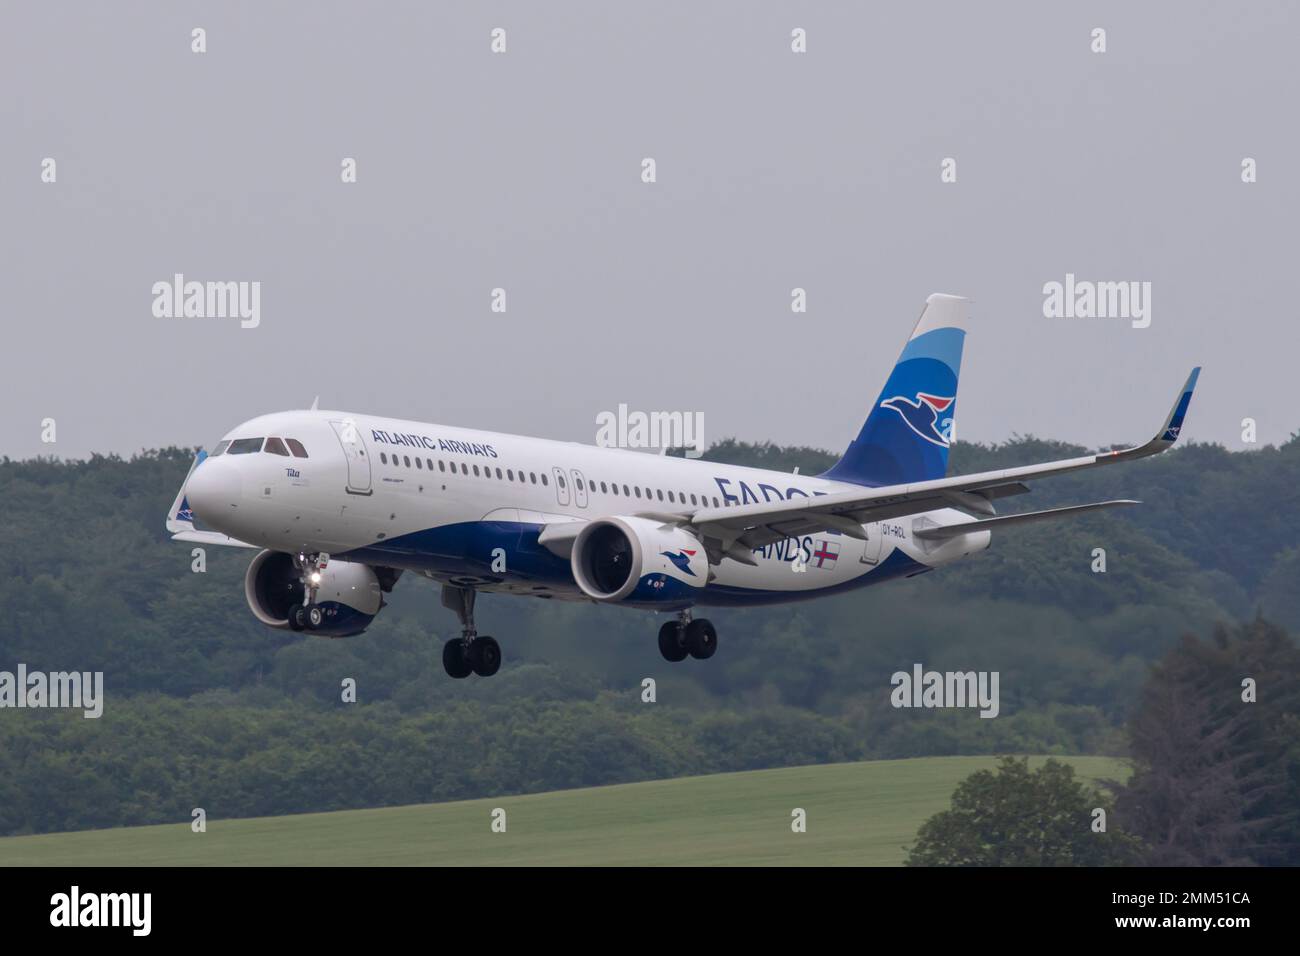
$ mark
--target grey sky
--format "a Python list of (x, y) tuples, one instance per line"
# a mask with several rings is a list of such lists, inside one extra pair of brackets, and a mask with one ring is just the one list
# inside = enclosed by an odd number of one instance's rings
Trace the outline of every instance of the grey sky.
[[(1257, 418), (1261, 442), (1282, 442), (1295, 427), (1296, 255), (1300, 8), (1294, 4), (612, 3), (51, 3), (5, 0), (0, 36), (0, 258), (5, 292), (0, 453), (18, 457), (210, 443), (243, 418), (321, 400), (321, 406), (590, 442), (601, 409), (703, 410), (710, 440), (728, 435), (842, 448), (861, 421), (930, 291), (962, 293), (975, 301), (958, 400), (960, 437), (1000, 441), (1019, 431), (1091, 444), (1148, 438), (1193, 363), (1206, 365), (1185, 436), (1240, 447), (1240, 419)], [(150, 286), (179, 272), (188, 279), (261, 281), (261, 327), (244, 331), (234, 319), (155, 319)], [(1151, 281), (1152, 326), (1134, 330), (1125, 319), (1044, 319), (1042, 285), (1070, 272), (1082, 279)], [(507, 29), (509, 53), (489, 53), (489, 31)], [(359, 183), (340, 183), (342, 157), (357, 158)], [(791, 314), (790, 290), (807, 288), (809, 313)], [(208, 53), (190, 53), (192, 27), (207, 28)], [(808, 30), (808, 53), (790, 53), (791, 28)], [(57, 419), (58, 444), (41, 444), (40, 421)], [(1090, 52), (1090, 30), (1105, 27), (1109, 52)], [(957, 159), (957, 183), (940, 183), (941, 159)], [(640, 161), (655, 157), (659, 182), (640, 182)], [(505, 287), (509, 312), (490, 313), (489, 295)], [(57, 159), (58, 183), (39, 181), (45, 156)], [(1258, 183), (1240, 182), (1245, 156), (1258, 160)]]

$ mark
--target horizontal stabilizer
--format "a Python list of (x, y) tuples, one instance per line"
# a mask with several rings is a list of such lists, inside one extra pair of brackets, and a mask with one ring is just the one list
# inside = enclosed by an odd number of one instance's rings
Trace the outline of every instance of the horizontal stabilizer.
[(1068, 517), (1088, 512), (1123, 506), (1136, 505), (1139, 501), (1120, 499), (1004, 516), (918, 530), (912, 533), (915, 538), (927, 540), (944, 540), (979, 531), (997, 528), (1003, 528), (1063, 517)]

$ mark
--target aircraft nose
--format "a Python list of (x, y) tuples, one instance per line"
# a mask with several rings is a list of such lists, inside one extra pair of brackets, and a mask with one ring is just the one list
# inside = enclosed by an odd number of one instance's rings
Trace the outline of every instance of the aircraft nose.
[(240, 471), (236, 464), (223, 458), (208, 458), (196, 469), (186, 486), (186, 497), (194, 514), (211, 526), (220, 529), (224, 518), (228, 518), (239, 505), (242, 492), (242, 483)]

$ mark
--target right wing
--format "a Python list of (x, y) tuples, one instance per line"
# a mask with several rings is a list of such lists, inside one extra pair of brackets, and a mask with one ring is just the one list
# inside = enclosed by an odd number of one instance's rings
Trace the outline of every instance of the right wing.
[[(950, 507), (992, 516), (992, 499), (1029, 490), (1022, 479), (1051, 476), (1151, 456), (1167, 450), (1178, 438), (1200, 370), (1199, 366), (1192, 371), (1160, 429), (1150, 441), (1130, 448), (1041, 464), (877, 488), (867, 488), (830, 495), (730, 507), (701, 509), (688, 519), (700, 535), (717, 540), (718, 550), (744, 562), (747, 552), (784, 538), (831, 530), (865, 540), (863, 524)], [(986, 524), (1009, 524), (1014, 516), (963, 523), (962, 534)], [(1079, 508), (1036, 513), (1037, 517), (1057, 516)], [(1107, 502), (1082, 508), (1109, 507), (1120, 502)]]

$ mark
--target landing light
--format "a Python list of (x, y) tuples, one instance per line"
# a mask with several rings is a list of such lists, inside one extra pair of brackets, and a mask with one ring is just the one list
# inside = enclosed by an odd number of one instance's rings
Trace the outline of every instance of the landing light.
[(318, 572), (312, 572), (310, 576), (310, 580), (313, 585), (319, 584), (321, 580), (321, 574)]

